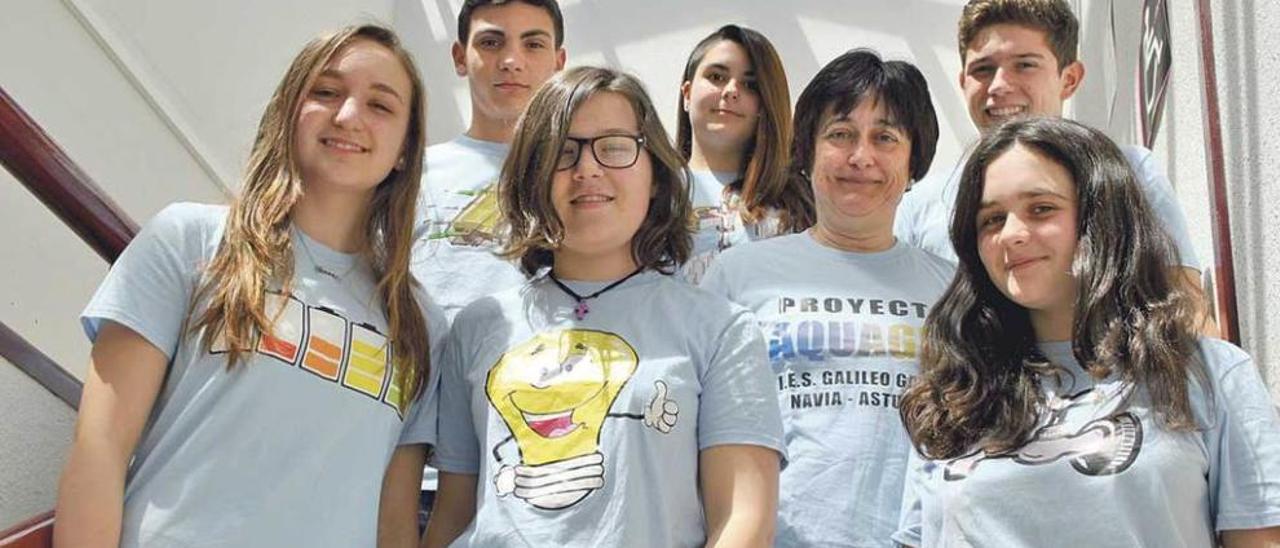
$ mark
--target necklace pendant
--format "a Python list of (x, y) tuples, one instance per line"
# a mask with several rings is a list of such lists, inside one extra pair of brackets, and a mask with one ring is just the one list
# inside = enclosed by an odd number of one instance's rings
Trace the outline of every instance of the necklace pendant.
[(589, 311), (589, 308), (585, 300), (579, 300), (574, 308), (574, 312), (576, 319), (580, 321), (583, 320)]

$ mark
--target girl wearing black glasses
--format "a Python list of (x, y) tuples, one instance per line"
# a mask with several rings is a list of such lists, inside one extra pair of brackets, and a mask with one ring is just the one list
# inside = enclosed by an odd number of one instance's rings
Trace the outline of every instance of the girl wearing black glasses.
[(645, 92), (633, 77), (604, 68), (571, 69), (547, 83), (532, 100), (519, 126), (499, 183), (499, 198), (509, 237), (504, 250), (532, 279), (524, 286), (473, 302), (458, 315), (441, 357), (440, 439), (433, 462), (441, 471), (438, 502), (427, 531), (426, 546), (621, 546), (766, 545), (772, 537), (781, 447), (781, 424), (763, 342), (748, 312), (669, 276), (690, 256), (690, 208), (683, 161), (671, 145)]

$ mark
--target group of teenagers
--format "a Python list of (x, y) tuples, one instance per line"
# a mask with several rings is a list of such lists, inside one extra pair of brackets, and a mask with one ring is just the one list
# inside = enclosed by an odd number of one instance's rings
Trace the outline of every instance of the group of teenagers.
[[(956, 167), (931, 165), (940, 133), (929, 86), (915, 65), (854, 49), (822, 66), (792, 105), (782, 60), (758, 31), (727, 24), (696, 44), (684, 67), (674, 141), (638, 79), (610, 67), (565, 68), (564, 26), (556, 0), (465, 0), (452, 61), (470, 88), (472, 118), (466, 135), (426, 148), (424, 87), (410, 55), (390, 30), (356, 25), (312, 40), (294, 59), (261, 118), (240, 192), (229, 206), (175, 204), (148, 222), (110, 270), (81, 317), (93, 346), (72, 447), (58, 491), (56, 546), (1062, 546), (1259, 547), (1280, 545), (1280, 419), (1251, 358), (1216, 337), (1197, 283), (1200, 269), (1172, 188), (1149, 153), (1060, 116), (1085, 75), (1077, 50), (1078, 23), (1065, 0), (970, 0), (959, 19), (960, 87), (979, 136)], [(431, 506), (424, 533), (418, 519), (424, 502)]]

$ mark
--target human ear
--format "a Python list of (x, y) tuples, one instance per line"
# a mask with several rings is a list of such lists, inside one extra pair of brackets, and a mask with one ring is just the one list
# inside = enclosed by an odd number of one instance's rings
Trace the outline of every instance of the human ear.
[(1085, 73), (1084, 64), (1077, 60), (1061, 70), (1061, 78), (1063, 85), (1061, 93), (1061, 99), (1065, 101), (1071, 97), (1079, 88), (1083, 80)]
[(451, 55), (453, 62), (456, 75), (460, 77), (464, 77), (467, 76), (466, 56), (466, 47), (460, 42), (454, 42), (451, 48)]

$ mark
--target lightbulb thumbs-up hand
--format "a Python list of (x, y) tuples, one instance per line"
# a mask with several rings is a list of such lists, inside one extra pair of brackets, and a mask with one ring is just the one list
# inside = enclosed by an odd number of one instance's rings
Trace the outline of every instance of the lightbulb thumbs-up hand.
[(661, 433), (667, 433), (671, 432), (677, 421), (679, 409), (677, 402), (667, 398), (668, 387), (663, 380), (656, 380), (654, 384), (655, 390), (654, 396), (645, 409), (643, 420), (644, 425), (653, 428)]
[(496, 491), (499, 496), (514, 495), (537, 507), (545, 509), (560, 509), (572, 505), (603, 485), (603, 455), (597, 451), (588, 454), (542, 465), (503, 466), (494, 478)]

